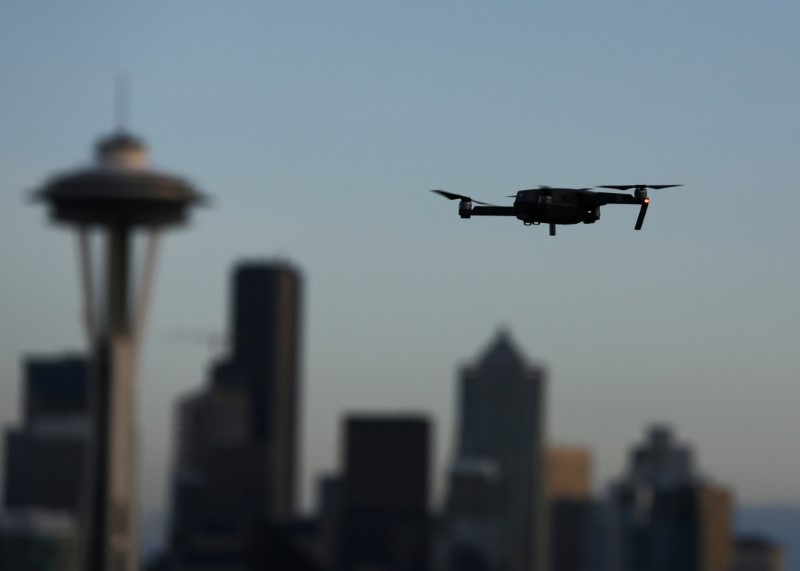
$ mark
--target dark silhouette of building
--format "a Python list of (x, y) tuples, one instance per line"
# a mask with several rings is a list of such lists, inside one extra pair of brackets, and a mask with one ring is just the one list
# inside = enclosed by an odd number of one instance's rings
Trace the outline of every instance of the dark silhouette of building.
[(4, 571), (80, 571), (79, 558), (79, 531), (74, 518), (61, 514), (51, 514), (34, 511), (27, 511), (6, 515), (0, 515), (0, 569)]
[(609, 497), (606, 536), (606, 568), (622, 571), (729, 571), (732, 561), (732, 520), (733, 502), (731, 492), (699, 474), (694, 465), (691, 450), (687, 447), (676, 443), (668, 427), (658, 426), (650, 430), (647, 441), (632, 450), (628, 473), (612, 486)]
[(548, 513), (545, 494), (546, 467), (545, 450), (545, 370), (529, 363), (514, 345), (508, 332), (501, 330), (477, 363), (462, 369), (461, 376), (456, 454), (451, 473), (444, 525), (443, 552), (446, 567), (451, 571), (469, 568), (510, 571), (544, 571), (548, 563)]
[(327, 474), (320, 478), (318, 482), (317, 516), (319, 527), (319, 534), (317, 540), (317, 550), (319, 554), (319, 560), (329, 568), (333, 568), (335, 564), (340, 515), (342, 510), (342, 479), (337, 475)]
[(173, 515), (171, 533), (172, 565), (176, 571), (215, 569), (248, 569), (249, 538), (262, 520), (260, 506), (254, 499), (258, 497), (262, 480), (260, 454), (251, 437), (251, 419), (249, 403), (244, 391), (220, 383), (220, 372), (225, 369), (216, 368), (212, 386), (182, 400), (177, 411), (177, 448), (173, 495)]
[(550, 571), (584, 571), (589, 568), (591, 540), (590, 536), (593, 513), (595, 506), (591, 496), (590, 456), (588, 451), (582, 448), (550, 447), (547, 454), (547, 466), (548, 470), (547, 489), (550, 518)]
[(336, 570), (353, 571), (364, 569), (379, 569), (383, 571), (426, 571), (431, 569), (431, 523), (428, 509), (430, 489), (431, 448), (429, 423), (427, 419), (415, 416), (386, 417), (380, 416), (359, 416), (347, 418), (344, 452), (344, 472), (339, 527), (338, 552)]
[[(246, 263), (236, 267), (233, 273), (231, 304), (232, 354), (215, 365), (208, 386), (180, 401), (177, 413), (177, 443), (173, 498), (173, 517), (171, 533), (171, 566), (180, 571), (215, 569), (236, 570), (260, 569), (258, 562), (269, 553), (303, 557), (309, 526), (299, 526), (294, 518), (297, 472), (299, 407), (301, 280), (297, 270), (285, 263)], [(308, 555), (312, 561), (318, 554)]]
[(765, 537), (748, 535), (737, 537), (735, 541), (734, 552), (734, 563), (731, 571), (784, 571), (783, 551), (780, 546)]
[(9, 510), (24, 510), (33, 509), (64, 513), (76, 518), (79, 514), (85, 464), (84, 456), (89, 435), (88, 401), (89, 367), (86, 359), (78, 355), (53, 358), (36, 357), (27, 359), (25, 367), (23, 410), (23, 423), (21, 427), (8, 430), (6, 435), (5, 484), (5, 507)]
[(547, 452), (547, 494), (549, 499), (585, 499), (591, 497), (591, 458), (590, 453), (587, 449), (573, 446), (549, 446)]
[(235, 269), (232, 302), (232, 365), (249, 399), (252, 415), (254, 440), (260, 446), (263, 459), (263, 488), (259, 499), (265, 517), (272, 521), (286, 520), (295, 514), (298, 446), (301, 353), (301, 307), (302, 285), (300, 274), (295, 268), (285, 263), (242, 263)]
[(322, 565), (316, 552), (319, 531), (317, 522), (313, 520), (301, 520), (297, 519), (291, 522), (279, 524), (267, 524), (256, 529), (256, 533), (250, 545), (250, 569), (260, 571), (325, 571), (329, 568)]

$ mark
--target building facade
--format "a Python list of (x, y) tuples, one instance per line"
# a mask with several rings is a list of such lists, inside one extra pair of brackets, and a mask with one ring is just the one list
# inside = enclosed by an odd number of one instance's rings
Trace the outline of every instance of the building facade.
[(23, 424), (6, 432), (4, 505), (7, 510), (40, 510), (65, 514), (77, 519), (80, 513), (86, 466), (85, 456), (89, 435), (89, 365), (86, 357), (69, 355), (62, 357), (33, 357), (26, 360), (24, 370)]
[(463, 568), (511, 571), (545, 571), (548, 564), (548, 514), (546, 497), (545, 404), (546, 375), (542, 367), (528, 362), (514, 345), (508, 333), (501, 330), (478, 361), (461, 371), (458, 409), (459, 419), (455, 457), (450, 476), (450, 486), (446, 506), (443, 555), (446, 567), (453, 571)]
[(262, 521), (260, 507), (256, 502), (262, 481), (260, 456), (252, 441), (250, 431), (251, 419), (248, 400), (240, 389), (214, 384), (185, 398), (179, 403), (177, 413), (177, 443), (175, 473), (173, 483), (173, 513), (170, 539), (172, 567), (175, 571), (193, 571), (217, 569), (228, 571), (249, 569), (251, 538)]
[(733, 498), (730, 491), (701, 475), (694, 465), (692, 452), (688, 447), (676, 442), (668, 426), (655, 426), (649, 432), (646, 441), (632, 450), (627, 473), (611, 487), (609, 496), (606, 523), (606, 569), (624, 571), (671, 571), (678, 568), (687, 571), (729, 571), (732, 564), (732, 545)]
[(0, 569), (11, 571), (80, 571), (79, 558), (79, 530), (74, 518), (63, 514), (48, 513), (32, 510), (27, 510), (9, 515), (0, 515)]
[(784, 561), (783, 550), (779, 545), (764, 537), (748, 535), (736, 538), (734, 550), (734, 563), (731, 571), (784, 571)]
[(264, 477), (260, 500), (265, 518), (272, 521), (285, 520), (293, 516), (296, 510), (296, 493), (300, 412), (302, 281), (299, 271), (287, 263), (254, 262), (241, 264), (234, 270), (231, 323), (232, 347), (231, 364), (249, 399), (253, 422), (253, 439), (261, 449)]
[(340, 571), (354, 571), (370, 569), (393, 571), (429, 571), (431, 567), (431, 523), (429, 514), (431, 463), (430, 425), (427, 419), (415, 416), (384, 417), (380, 416), (358, 416), (348, 418), (345, 426), (344, 467), (340, 504), (335, 568)]
[(280, 553), (295, 513), (299, 417), (301, 279), (298, 271), (286, 263), (242, 263), (234, 269), (231, 287), (231, 353), (212, 367), (209, 382), (197, 392), (182, 399), (176, 410), (176, 461), (173, 485), (173, 513), (170, 544), (173, 568), (180, 571), (239, 570), (259, 568), (257, 562), (265, 556), (261, 548), (270, 540), (270, 552)]
[(549, 547), (550, 571), (587, 571), (591, 566), (590, 550), (593, 540), (590, 536), (592, 529), (592, 518), (595, 506), (591, 496), (591, 459), (589, 451), (584, 448), (559, 446), (547, 448), (547, 489), (550, 523), (550, 542)]

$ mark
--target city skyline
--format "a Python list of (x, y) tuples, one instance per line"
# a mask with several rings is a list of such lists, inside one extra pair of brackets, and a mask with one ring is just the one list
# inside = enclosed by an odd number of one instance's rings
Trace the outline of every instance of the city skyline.
[[(16, 56), (8, 62), (7, 88), (0, 97), (0, 156), (3, 276), (0, 303), (0, 417), (5, 425), (15, 420), (22, 354), (82, 349), (73, 245), (66, 234), (46, 227), (40, 211), (24, 203), (25, 193), (47, 174), (80, 163), (87, 145), (111, 129), (111, 83), (119, 66), (134, 75), (132, 123), (163, 163), (184, 172), (219, 200), (191, 229), (166, 247), (142, 364), (143, 498), (147, 511), (165, 505), (167, 456), (172, 449), (169, 413), (177, 395), (200, 385), (210, 360), (206, 350), (167, 342), (164, 333), (178, 326), (224, 332), (226, 268), (239, 257), (283, 255), (297, 262), (309, 274), (303, 440), (304, 507), (310, 506), (310, 481), (336, 464), (333, 441), (342, 416), (351, 410), (421, 410), (433, 416), (438, 475), (452, 457), (454, 369), (505, 322), (531, 357), (545, 361), (552, 375), (551, 436), (595, 450), (597, 487), (618, 471), (631, 438), (653, 419), (671, 421), (702, 452), (703, 468), (724, 476), (744, 501), (798, 502), (798, 461), (777, 447), (797, 430), (798, 370), (793, 358), (798, 314), (794, 219), (799, 195), (790, 191), (797, 143), (793, 136), (794, 74), (796, 8), (785, 1), (762, 8), (716, 3), (718, 9), (587, 7), (579, 14), (557, 7), (535, 8), (516, 3), (495, 12), (471, 3), (455, 12), (440, 7), (374, 8), (316, 8), (309, 16), (287, 7), (237, 13), (204, 6), (193, 13), (197, 28), (168, 23), (152, 6), (137, 12), (124, 7), (64, 10), (62, 24), (46, 19), (44, 7), (5, 9), (0, 46)], [(602, 225), (564, 229), (554, 243), (544, 231), (481, 220), (462, 221), (425, 191), (438, 186), (487, 200), (538, 184), (616, 184), (682, 182), (686, 187), (655, 196), (643, 233), (632, 232), (632, 212), (604, 212)], [(241, 31), (218, 55), (204, 43), (218, 18)], [(64, 48), (33, 47), (20, 31), (38, 23)], [(92, 55), (90, 49), (114, 38), (121, 48), (114, 56)], [(316, 38), (308, 47), (290, 39), (304, 30)], [(230, 108), (210, 113), (215, 98), (227, 98)], [(451, 43), (441, 44), (440, 26), (452, 28)], [(141, 28), (152, 31), (152, 47), (143, 46)], [(551, 23), (531, 36), (525, 24)], [(289, 49), (294, 65), (285, 64), (279, 48)], [(171, 42), (176, 33), (197, 53)], [(190, 16), (180, 8), (168, 8), (171, 17)]]

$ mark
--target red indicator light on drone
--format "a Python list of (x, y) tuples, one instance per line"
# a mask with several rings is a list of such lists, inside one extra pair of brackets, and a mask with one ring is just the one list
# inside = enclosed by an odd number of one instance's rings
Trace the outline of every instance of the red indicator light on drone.
[(645, 198), (643, 201), (644, 204), (648, 204), (650, 203), (650, 199), (649, 198)]

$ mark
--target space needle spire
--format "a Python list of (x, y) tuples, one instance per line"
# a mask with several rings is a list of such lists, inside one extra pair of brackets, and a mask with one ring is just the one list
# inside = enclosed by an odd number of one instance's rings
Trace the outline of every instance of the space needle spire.
[[(82, 520), (83, 558), (80, 568), (89, 571), (135, 571), (139, 568), (137, 539), (135, 390), (136, 366), (144, 321), (155, 271), (155, 259), (162, 230), (186, 223), (191, 208), (203, 202), (205, 197), (184, 179), (149, 169), (147, 148), (141, 140), (127, 132), (127, 78), (118, 77), (115, 107), (117, 132), (97, 142), (94, 165), (62, 173), (47, 181), (36, 193), (36, 197), (48, 206), (51, 221), (77, 230), (86, 322), (93, 363), (91, 398), (91, 433)], [(134, 260), (133, 240), (136, 235), (143, 235), (147, 242), (142, 260)], [(101, 260), (93, 259), (89, 238), (98, 234), (103, 243)], [(134, 268), (140, 273), (137, 284)]]

